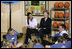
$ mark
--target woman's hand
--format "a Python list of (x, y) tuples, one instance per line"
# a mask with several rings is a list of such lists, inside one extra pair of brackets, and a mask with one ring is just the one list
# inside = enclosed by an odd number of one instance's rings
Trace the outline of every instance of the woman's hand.
[(36, 26), (34, 27), (29, 27), (32, 29), (36, 29), (38, 27)]
[(27, 28), (32, 28), (29, 26), (27, 26)]

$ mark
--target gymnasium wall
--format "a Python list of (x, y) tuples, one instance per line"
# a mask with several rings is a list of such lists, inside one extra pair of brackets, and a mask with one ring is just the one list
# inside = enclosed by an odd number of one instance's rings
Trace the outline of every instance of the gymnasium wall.
[[(13, 28), (19, 31), (19, 32), (22, 32), (22, 29), (26, 25), (26, 16), (25, 16), (25, 13), (24, 13), (25, 9), (24, 9), (24, 2), (21, 2), (16, 4), (12, 4), (12, 7), (11, 8), (12, 8), (12, 28)], [(8, 29), (9, 28), (9, 5), (3, 4), (1, 3), (1, 32), (7, 32)], [(50, 1), (48, 2), (48, 1), (46, 2), (47, 4), (46, 4), (46, 9), (48, 9), (50, 13), (51, 8), (53, 8), (54, 7), (54, 4), (56, 1)], [(37, 18), (38, 23), (40, 23), (40, 21), (43, 16), (34, 16), (35, 18)], [(70, 11), (71, 11), (71, 1), (68, 1), (70, 3)], [(63, 2), (63, 1), (58, 1), (58, 2)], [(70, 13), (70, 17), (71, 17), (71, 13)], [(54, 35), (54, 33), (51, 34)], [(49, 8), (48, 8), (49, 5)], [(71, 24), (71, 21), (70, 21)], [(48, 4), (48, 3), (50, 3)], [(65, 1), (64, 2), (65, 2)], [(49, 16), (50, 16), (50, 15)], [(53, 15), (52, 15), (53, 16)], [(71, 26), (71, 25), (70, 25)], [(71, 30), (71, 29), (70, 30)], [(70, 31), (71, 32), (71, 31)]]
[(9, 5), (3, 4), (1, 4), (1, 32), (7, 32), (7, 30), (9, 27)]

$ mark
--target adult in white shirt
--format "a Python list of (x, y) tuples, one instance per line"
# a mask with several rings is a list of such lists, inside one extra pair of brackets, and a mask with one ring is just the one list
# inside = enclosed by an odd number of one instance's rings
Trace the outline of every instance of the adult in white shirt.
[[(67, 34), (68, 35), (67, 31), (66, 30), (66, 26), (62, 24), (62, 25), (59, 26), (59, 32), (57, 36), (56, 34), (56, 37), (61, 36), (63, 36), (63, 34)], [(59, 43), (57, 42), (57, 40), (55, 44)]]
[(66, 26), (64, 25), (60, 25), (59, 28), (59, 33), (60, 31), (59, 35), (62, 36), (63, 36), (64, 32), (66, 34), (68, 34), (66, 30)]
[(25, 44), (28, 44), (28, 39), (31, 39), (31, 34), (35, 34), (35, 36), (37, 32), (38, 33), (37, 29), (36, 31), (37, 26), (37, 22), (36, 18), (34, 18), (30, 12), (27, 14), (26, 27), (27, 27), (26, 34)]
[(54, 37), (55, 41), (57, 41), (57, 37), (59, 36), (63, 36), (63, 34), (67, 34), (68, 35), (67, 31), (66, 30), (66, 26), (63, 24), (59, 26), (59, 33), (55, 34)]

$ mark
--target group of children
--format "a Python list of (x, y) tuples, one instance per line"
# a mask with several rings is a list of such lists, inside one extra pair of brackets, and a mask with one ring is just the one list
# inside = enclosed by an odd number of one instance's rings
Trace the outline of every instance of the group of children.
[[(71, 40), (69, 39), (69, 36), (68, 33), (66, 32), (66, 26), (65, 25), (61, 25), (59, 26), (59, 33), (53, 36), (51, 36), (51, 23), (52, 23), (51, 19), (48, 17), (49, 16), (49, 12), (47, 12), (47, 10), (46, 10), (43, 12), (44, 13), (44, 18), (41, 19), (41, 21), (40, 21), (40, 26), (39, 27), (37, 27), (37, 21), (36, 18), (34, 18), (30, 12), (27, 14), (27, 20), (26, 20), (26, 37), (24, 42), (25, 47), (29, 47), (30, 44), (30, 48), (71, 48)], [(17, 45), (21, 46), (22, 44), (19, 43), (19, 42), (17, 42), (17, 35), (18, 35), (18, 32), (13, 29), (10, 29), (8, 30), (8, 34), (6, 35), (6, 39), (10, 41), (10, 45), (12, 48), (17, 48), (18, 46)], [(31, 37), (32, 36), (34, 35), (34, 36), (37, 36), (34, 39)], [(44, 37), (46, 37), (44, 38)], [(46, 39), (45, 39), (46, 38)], [(18, 43), (19, 43), (19, 44)]]
[[(28, 39), (28, 43), (27, 48), (71, 48), (71, 39), (70, 39), (68, 34), (64, 33), (63, 33), (61, 37), (60, 32), (58, 36), (58, 34), (54, 35), (56, 36), (44, 35), (42, 40), (40, 37), (40, 36), (33, 34), (31, 34), (31, 39)], [(9, 29), (7, 35), (6, 34), (6, 39), (10, 41), (10, 44), (11, 48), (18, 48), (17, 45), (21, 43), (17, 42), (17, 36), (18, 32), (13, 29)], [(62, 24), (62, 26), (63, 26), (63, 25)], [(17, 33), (16, 34), (16, 32), (17, 32)], [(46, 38), (46, 39), (45, 40), (45, 38)], [(25, 46), (25, 43), (24, 44)], [(20, 46), (21, 46), (21, 45), (20, 44)]]
[(47, 45), (44, 47), (49, 48), (71, 48), (71, 41), (67, 34), (63, 34), (63, 36), (58, 36), (57, 41), (56, 40), (55, 44), (49, 45)]

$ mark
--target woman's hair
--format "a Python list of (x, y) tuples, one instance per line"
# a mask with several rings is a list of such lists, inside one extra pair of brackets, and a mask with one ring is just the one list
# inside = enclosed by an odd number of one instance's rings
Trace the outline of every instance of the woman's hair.
[(29, 15), (32, 13), (28, 12), (27, 15), (27, 22), (29, 26)]
[(44, 10), (43, 13), (43, 15), (45, 11), (48, 15), (49, 14), (48, 10)]
[(8, 35), (10, 31), (15, 30), (13, 28), (9, 28), (7, 33)]

